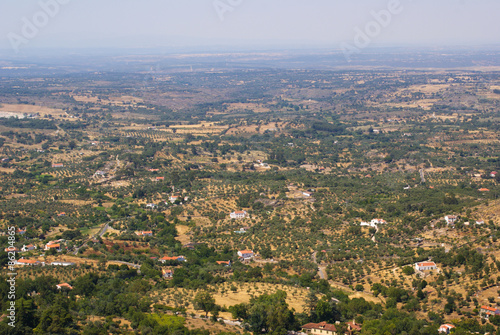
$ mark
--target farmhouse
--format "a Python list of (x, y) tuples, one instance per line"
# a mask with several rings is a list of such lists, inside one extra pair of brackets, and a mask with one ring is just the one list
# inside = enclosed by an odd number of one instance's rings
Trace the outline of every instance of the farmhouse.
[(309, 323), (301, 327), (303, 332), (307, 334), (322, 335), (337, 335), (337, 330), (335, 326), (336, 325), (325, 323), (327, 322), (323, 322), (319, 323)]
[(486, 188), (481, 188), (477, 191), (482, 192), (489, 192), (490, 190)]
[(66, 213), (64, 212), (62, 212), (58, 214), (58, 217), (62, 217), (66, 216)]
[(361, 331), (361, 327), (358, 323), (357, 325), (354, 319), (352, 322), (348, 322), (346, 323), (347, 327), (348, 334), (351, 335), (355, 333), (357, 333)]
[(450, 333), (451, 329), (455, 328), (455, 326), (450, 324), (443, 324), (443, 326), (442, 324), (438, 330), (438, 332), (448, 334)]
[(165, 177), (156, 177), (156, 179), (154, 180), (159, 181), (164, 181)]
[(146, 208), (150, 208), (153, 209), (157, 208), (157, 205), (153, 203), (148, 203), (147, 205), (146, 203)]
[(228, 261), (217, 261), (216, 263), (219, 265), (224, 265), (228, 267), (231, 266), (231, 262), (230, 260)]
[(161, 258), (158, 260), (162, 263), (164, 263), (168, 261), (172, 261), (185, 262), (186, 260), (187, 259), (183, 256), (175, 256), (171, 257), (165, 256)]
[(32, 260), (21, 258), (15, 262), (16, 265), (29, 266), (39, 266), (43, 265), (43, 263), (37, 260)]
[(494, 171), (490, 173), (490, 177), (492, 178), (496, 178), (496, 177), (498, 173), (499, 172)]
[(153, 232), (151, 231), (139, 231), (135, 233), (136, 235), (141, 236), (153, 236)]
[(73, 288), (72, 286), (67, 283), (63, 283), (56, 285), (57, 289), (60, 289), (58, 290), (65, 288), (63, 289), (67, 289), (72, 290)]
[(180, 197), (175, 195), (173, 195), (169, 197), (169, 201), (172, 203), (173, 203), (179, 199), (180, 199)]
[(16, 232), (16, 234), (20, 235), (24, 235), (25, 234), (27, 230), (25, 229), (17, 229)]
[(500, 315), (500, 310), (498, 309), (483, 305), (482, 307), (481, 305), (480, 313), (481, 317), (487, 318), (492, 315)]
[(162, 272), (162, 277), (166, 279), (174, 278), (173, 277), (173, 270), (171, 269), (163, 269)]
[(55, 244), (50, 243), (45, 246), (44, 250), (50, 250), (55, 249), (57, 251), (61, 251), (61, 247), (59, 243)]
[(248, 216), (246, 211), (236, 211), (231, 213), (230, 214), (230, 218), (233, 219), (242, 219)]
[(23, 245), (23, 247), (21, 249), (22, 252), (28, 252), (26, 251), (36, 250), (36, 246), (35, 246), (31, 244), (27, 245)]
[(415, 266), (416, 270), (419, 271), (435, 270), (437, 269), (437, 265), (433, 262), (419, 262), (421, 263), (416, 263)]
[(371, 219), (371, 223), (372, 225), (381, 224), (387, 224), (387, 222), (383, 219), (373, 219), (372, 221)]
[(455, 215), (447, 215), (446, 217), (445, 215), (445, 220), (448, 225), (453, 224), (457, 221), (458, 217)]
[(52, 168), (63, 168), (64, 166), (64, 164), (62, 163), (53, 163), (52, 166)]
[(244, 259), (249, 259), (254, 257), (254, 252), (251, 250), (242, 250), (238, 251), (238, 256)]

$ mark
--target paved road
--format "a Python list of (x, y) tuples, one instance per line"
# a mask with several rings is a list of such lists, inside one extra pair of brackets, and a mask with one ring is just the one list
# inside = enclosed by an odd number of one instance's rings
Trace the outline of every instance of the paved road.
[[(87, 245), (87, 243), (94, 237), (90, 237), (86, 240), (85, 240), (81, 246), (75, 248), (75, 250), (72, 254), (77, 255), (79, 250), (85, 246)], [(109, 223), (106, 223), (101, 229), (97, 235), (102, 238), (102, 237), (106, 232), (109, 228)], [(111, 222), (113, 221), (112, 219)]]
[(326, 271), (326, 267), (323, 266), (323, 267), (318, 264), (316, 256), (317, 255), (317, 251), (314, 251), (312, 255), (312, 261), (318, 265), (318, 274), (321, 280), (322, 279), (327, 279)]

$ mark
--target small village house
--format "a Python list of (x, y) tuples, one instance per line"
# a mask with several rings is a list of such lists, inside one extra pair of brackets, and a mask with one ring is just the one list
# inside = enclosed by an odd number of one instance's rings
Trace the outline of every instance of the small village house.
[(309, 323), (301, 327), (303, 333), (314, 335), (337, 335), (337, 330), (335, 326), (336, 325), (325, 323), (327, 322), (321, 322), (319, 323)]
[(31, 244), (27, 245), (23, 245), (23, 247), (21, 249), (22, 252), (27, 252), (32, 250), (36, 250), (36, 246), (35, 246)]
[(168, 279), (173, 278), (173, 270), (171, 269), (163, 269), (162, 272), (162, 276), (164, 279)]
[(59, 252), (60, 250), (61, 252), (61, 245), (58, 243), (48, 243), (50, 244), (46, 244), (45, 248), (43, 249), (47, 251), (50, 250), (54, 249)]
[(500, 315), (500, 311), (499, 309), (483, 305), (482, 307), (481, 305), (480, 313), (481, 317), (485, 318), (489, 318), (489, 316), (496, 315)]
[(66, 283), (63, 283), (56, 285), (56, 288), (60, 290), (63, 289), (67, 289), (72, 290), (73, 288), (70, 284)]
[(241, 250), (237, 252), (239, 257), (240, 257), (246, 260), (246, 259), (250, 259), (254, 257), (254, 252), (251, 250)]
[(139, 231), (135, 233), (138, 236), (143, 236), (141, 237), (149, 236), (153, 236), (153, 232), (151, 231)]
[(161, 258), (158, 260), (162, 263), (166, 263), (168, 261), (172, 261), (185, 262), (186, 260), (187, 259), (183, 256), (176, 256), (168, 257), (170, 256), (165, 256)]
[(450, 324), (442, 324), (438, 330), (438, 332), (448, 334), (450, 334), (451, 330), (455, 328), (455, 326)]
[(15, 262), (15, 265), (28, 266), (39, 266), (43, 265), (43, 263), (37, 260), (33, 260), (21, 258)]
[(247, 212), (245, 211), (237, 211), (230, 213), (230, 218), (233, 219), (242, 219), (247, 217)]
[(454, 224), (457, 220), (459, 218), (455, 215), (447, 215), (446, 217), (445, 215), (445, 220), (448, 225)]
[(417, 271), (422, 271), (435, 270), (437, 269), (437, 265), (433, 262), (422, 262), (414, 264)]

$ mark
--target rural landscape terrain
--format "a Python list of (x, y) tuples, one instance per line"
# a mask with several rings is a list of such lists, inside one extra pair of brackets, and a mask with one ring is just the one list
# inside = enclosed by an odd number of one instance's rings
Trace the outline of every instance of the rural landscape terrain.
[[(139, 56), (86, 59), (0, 62), (0, 260), (1, 334), (282, 334), (309, 329), (303, 325), (325, 323), (335, 326), (335, 334), (439, 334), (445, 324), (456, 334), (500, 334), (500, 75), (496, 53), (468, 56), (415, 54), (411, 68), (407, 56), (384, 55), (385, 66), (372, 66), (383, 56), (363, 55), (348, 68), (338, 69), (334, 57), (294, 57), (274, 54), (202, 55), (179, 55), (162, 58)], [(15, 328), (9, 326), (12, 288), (9, 279), (15, 278)]]

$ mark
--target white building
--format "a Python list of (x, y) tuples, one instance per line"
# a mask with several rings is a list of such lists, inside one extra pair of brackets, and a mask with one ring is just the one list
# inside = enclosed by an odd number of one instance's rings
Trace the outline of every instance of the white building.
[(56, 266), (71, 266), (76, 265), (76, 263), (70, 262), (58, 261), (54, 261), (56, 262), (53, 262), (49, 265)]
[(236, 211), (231, 213), (230, 214), (230, 218), (233, 219), (241, 219), (246, 218), (248, 214), (247, 213), (246, 211)]
[(437, 265), (433, 262), (419, 262), (421, 263), (416, 263), (415, 266), (416, 270), (419, 271), (435, 270), (437, 269)]
[(448, 334), (452, 331), (451, 330), (455, 328), (455, 326), (450, 324), (442, 324), (438, 330), (438, 332)]
[(455, 215), (447, 215), (446, 217), (445, 215), (445, 220), (448, 225), (450, 224), (454, 224), (457, 220), (459, 218)]
[(254, 257), (254, 252), (251, 250), (242, 250), (238, 251), (238, 256), (244, 259), (249, 259)]
[(162, 272), (162, 277), (166, 279), (174, 278), (173, 277), (173, 270), (169, 269), (163, 269)]
[(23, 245), (23, 247), (21, 249), (22, 252), (28, 252), (26, 251), (36, 250), (37, 247), (31, 244), (27, 245)]
[(387, 222), (383, 219), (373, 219), (372, 221), (371, 219), (371, 223), (372, 225), (383, 224), (387, 224)]

